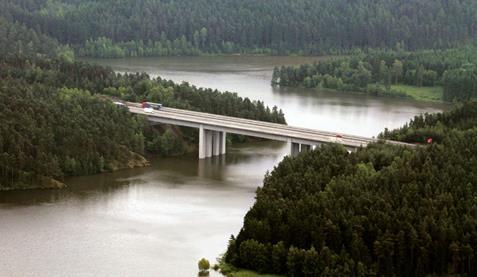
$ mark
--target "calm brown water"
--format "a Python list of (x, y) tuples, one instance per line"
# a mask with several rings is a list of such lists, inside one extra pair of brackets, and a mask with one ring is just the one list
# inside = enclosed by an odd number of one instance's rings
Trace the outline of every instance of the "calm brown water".
[[(249, 144), (229, 146), (227, 157), (198, 162), (195, 155), (157, 160), (148, 168), (131, 170), (101, 175), (67, 179), (68, 189), (57, 191), (0, 192), (0, 276), (196, 276), (198, 259), (205, 257), (212, 261), (225, 251), (229, 235), (237, 233), (242, 225), (243, 217), (253, 203), (255, 188), (261, 184), (264, 174), (280, 161), (286, 152), (286, 146), (280, 143), (258, 142)], [(440, 105), (403, 100), (320, 92), (302, 89), (280, 89), (270, 87), (271, 71), (274, 65), (308, 63), (315, 59), (300, 57), (189, 57), (185, 58), (158, 58), (103, 60), (95, 62), (110, 65), (119, 72), (142, 71), (176, 81), (187, 81), (198, 86), (234, 91), (245, 97), (262, 100), (268, 105), (277, 105), (283, 109), (290, 125), (361, 135), (374, 136), (385, 127), (393, 128), (401, 125), (414, 115), (424, 112), (434, 112), (446, 108)]]

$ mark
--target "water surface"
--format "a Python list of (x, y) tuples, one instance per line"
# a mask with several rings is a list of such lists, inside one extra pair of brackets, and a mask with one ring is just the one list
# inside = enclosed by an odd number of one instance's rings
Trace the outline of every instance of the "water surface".
[(272, 87), (270, 84), (273, 68), (282, 65), (296, 65), (304, 63), (311, 63), (327, 57), (254, 57), (246, 56), (224, 57), (218, 57), (184, 57), (150, 58), (133, 58), (104, 60), (88, 59), (90, 61), (110, 66), (118, 72), (145, 72), (154, 77), (158, 76), (178, 82), (186, 81), (199, 87), (209, 87), (223, 91), (237, 92), (241, 96), (264, 101), (269, 106), (276, 105), (284, 111), (289, 125), (357, 135), (375, 136), (385, 128), (397, 128), (417, 114), (437, 112), (447, 107), (442, 104), (420, 102), (409, 99), (399, 98), (377, 97), (356, 94), (319, 91), (313, 89)]
[[(275, 142), (256, 142), (240, 145), (229, 145), (226, 157), (198, 161), (195, 155), (155, 160), (151, 167), (93, 176), (66, 179), (69, 186), (66, 190), (6, 192), (0, 193), (0, 276), (196, 276), (198, 259), (205, 257), (212, 261), (225, 251), (229, 237), (240, 230), (244, 216), (253, 203), (256, 188), (261, 185), (264, 174), (275, 166), (287, 152), (287, 145)], [(374, 136), (386, 127), (397, 128), (416, 114), (444, 109), (443, 105), (417, 102), (409, 100), (334, 93), (303, 89), (283, 89), (270, 87), (271, 71), (274, 66), (312, 62), (318, 58), (296, 57), (185, 57), (181, 58), (153, 58), (102, 60), (93, 61), (111, 66), (119, 72), (142, 71), (176, 81), (186, 81), (198, 86), (238, 92), (240, 96), (263, 100), (268, 105), (276, 105), (284, 110), (288, 124), (349, 134)]]

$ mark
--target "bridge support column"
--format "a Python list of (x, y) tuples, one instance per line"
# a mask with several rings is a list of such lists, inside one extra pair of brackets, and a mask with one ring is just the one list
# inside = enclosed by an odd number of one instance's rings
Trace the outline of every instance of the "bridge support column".
[(207, 142), (206, 135), (206, 131), (203, 127), (202, 124), (199, 129), (199, 159), (205, 159), (207, 156), (207, 145), (206, 140)]
[(209, 158), (213, 156), (213, 132), (209, 130), (205, 130), (206, 154), (206, 158)]
[(291, 141), (288, 142), (290, 149), (290, 153), (292, 157), (294, 157), (298, 155), (299, 153), (304, 152), (308, 152), (313, 150), (313, 146), (312, 145), (296, 143)]
[(203, 159), (207, 158), (212, 157), (213, 151), (213, 146), (212, 148), (213, 140), (213, 136), (212, 131), (206, 129), (202, 126), (200, 126), (199, 133), (199, 159)]
[(301, 143), (301, 147), (300, 152), (308, 152), (312, 150), (312, 145), (302, 144)]
[(212, 143), (213, 151), (212, 156), (220, 156), (221, 154), (221, 132), (215, 131), (212, 132), (213, 139)]
[(208, 130), (201, 126), (200, 125), (199, 132), (199, 159), (204, 159), (209, 158), (214, 156), (218, 156), (222, 155), (226, 153), (226, 133), (224, 132)]
[(293, 157), (297, 156), (300, 152), (300, 144), (298, 143), (290, 142), (291, 154), (292, 158)]
[(226, 139), (227, 133), (225, 132), (220, 132), (220, 153), (221, 155), (225, 155), (226, 153)]

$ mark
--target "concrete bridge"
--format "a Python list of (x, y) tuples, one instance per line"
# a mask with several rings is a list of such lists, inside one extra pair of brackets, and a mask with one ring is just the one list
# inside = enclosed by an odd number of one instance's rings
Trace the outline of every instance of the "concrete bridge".
[[(377, 139), (350, 135), (341, 134), (304, 128), (295, 127), (279, 124), (239, 118), (164, 107), (159, 110), (155, 110), (152, 112), (146, 112), (136, 103), (126, 103), (131, 113), (140, 114), (146, 116), (150, 122), (154, 122), (195, 128), (199, 128), (199, 159), (203, 159), (215, 156), (224, 155), (226, 152), (226, 134), (230, 133), (286, 142), (290, 145), (290, 154), (294, 156), (303, 151), (308, 151), (324, 143), (338, 143), (343, 145), (349, 149), (355, 149), (373, 142), (377, 142)], [(414, 147), (416, 145), (393, 141), (386, 141), (386, 143), (404, 146)]]

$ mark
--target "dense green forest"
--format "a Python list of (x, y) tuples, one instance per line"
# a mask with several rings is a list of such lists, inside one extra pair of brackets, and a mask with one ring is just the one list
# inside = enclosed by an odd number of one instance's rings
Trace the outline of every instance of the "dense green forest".
[(201, 53), (235, 53), (240, 52), (274, 54), (312, 54), (335, 53), (354, 48), (393, 48), (397, 46), (411, 50), (426, 48), (440, 48), (454, 46), (473, 41), (477, 33), (477, 3), (472, 0), (389, 0), (379, 1), (359, 0), (355, 1), (341, 0), (286, 0), (266, 1), (244, 0), (120, 0), (0, 0), (0, 16), (58, 40), (61, 44), (74, 46), (81, 55), (104, 57), (176, 55), (195, 55)]
[(10, 56), (22, 56), (31, 58), (52, 57), (57, 57), (63, 60), (73, 61), (75, 56), (73, 50), (69, 47), (58, 43), (58, 41), (46, 35), (39, 33), (36, 31), (21, 24), (15, 22), (11, 22), (0, 16), (0, 56), (2, 60)]
[(30, 1), (18, 2), (0, 1), (0, 54), (0, 77), (2, 104), (0, 115), (2, 122), (0, 136), (0, 189), (22, 188), (52, 184), (52, 180), (61, 180), (64, 176), (90, 174), (143, 164), (147, 162), (139, 155), (145, 152), (166, 156), (182, 154), (194, 150), (197, 143), (197, 130), (167, 126), (150, 126), (140, 118), (132, 117), (111, 104), (107, 96), (130, 101), (150, 101), (162, 103), (166, 106), (280, 123), (286, 123), (281, 109), (264, 107), (263, 102), (240, 98), (234, 93), (194, 87), (186, 83), (178, 84), (160, 78), (152, 79), (146, 74), (134, 74), (118, 75), (108, 68), (74, 61), (75, 55), (72, 49), (37, 26), (29, 25), (27, 21), (33, 18), (31, 14), (21, 20), (11, 17), (19, 11), (43, 5), (52, 5), (52, 1), (45, 3)]
[(410, 149), (377, 143), (351, 154), (339, 145), (324, 146), (312, 152), (302, 154), (295, 158), (285, 158), (271, 173), (266, 175), (263, 187), (257, 189), (256, 202), (245, 217), (243, 227), (237, 237), (232, 237), (224, 260), (238, 267), (291, 276), (415, 276), (461, 274), (471, 276), (477, 275), (477, 158), (477, 102), (472, 102), (448, 113), (416, 117), (412, 122), (400, 129), (393, 131), (386, 131), (380, 136), (412, 142), (422, 142), (429, 137), (435, 138), (433, 144)]
[(11, 53), (23, 54), (27, 56), (40, 55), (51, 56), (55, 54), (59, 46), (56, 41), (44, 35), (38, 35), (35, 31), (17, 23), (12, 23), (3, 18), (0, 17), (0, 56), (3, 57)]
[(0, 62), (0, 154), (0, 189), (15, 188), (34, 186), (45, 177), (61, 180), (65, 176), (90, 174), (138, 165), (144, 165), (146, 161), (139, 155), (148, 152), (163, 155), (177, 155), (193, 149), (188, 146), (196, 142), (198, 135), (196, 130), (184, 128), (160, 127), (152, 127), (140, 117), (132, 116), (126, 111), (115, 106), (105, 95), (131, 101), (145, 100), (163, 103), (167, 106), (281, 123), (285, 123), (283, 113), (276, 108), (270, 109), (261, 102), (240, 98), (236, 94), (227, 92), (223, 93), (209, 89), (200, 89), (186, 83), (178, 84), (158, 78), (153, 80), (146, 74), (121, 75), (114, 73), (111, 69), (79, 62), (71, 62), (66, 59), (56, 59), (38, 58), (35, 52), (31, 54), (36, 58), (28, 58), (11, 55), (4, 56)]
[(310, 88), (318, 87), (346, 91), (354, 91), (363, 92), (375, 95), (392, 95), (405, 96), (404, 92), (399, 91), (392, 86), (402, 84), (419, 87), (428, 87), (443, 86), (443, 100), (449, 101), (458, 100), (466, 100), (477, 98), (477, 46), (469, 46), (445, 50), (424, 50), (415, 52), (383, 50), (384, 51), (371, 50), (365, 53), (358, 51), (351, 56), (337, 58), (326, 60), (313, 64), (302, 65), (297, 67), (289, 66), (274, 69), (272, 84), (283, 86), (302, 86)]
[(139, 165), (145, 165), (145, 160), (135, 153), (143, 154), (144, 149), (144, 138), (142, 134), (142, 127), (145, 123), (138, 118), (132, 117), (126, 111), (118, 109), (113, 103), (93, 96), (88, 92), (80, 89), (59, 89), (44, 83), (30, 83), (23, 79), (0, 78), (0, 146), (0, 189), (37, 186), (42, 177), (49, 177), (57, 179), (70, 175), (81, 175), (92, 174), (126, 167), (130, 161)]

